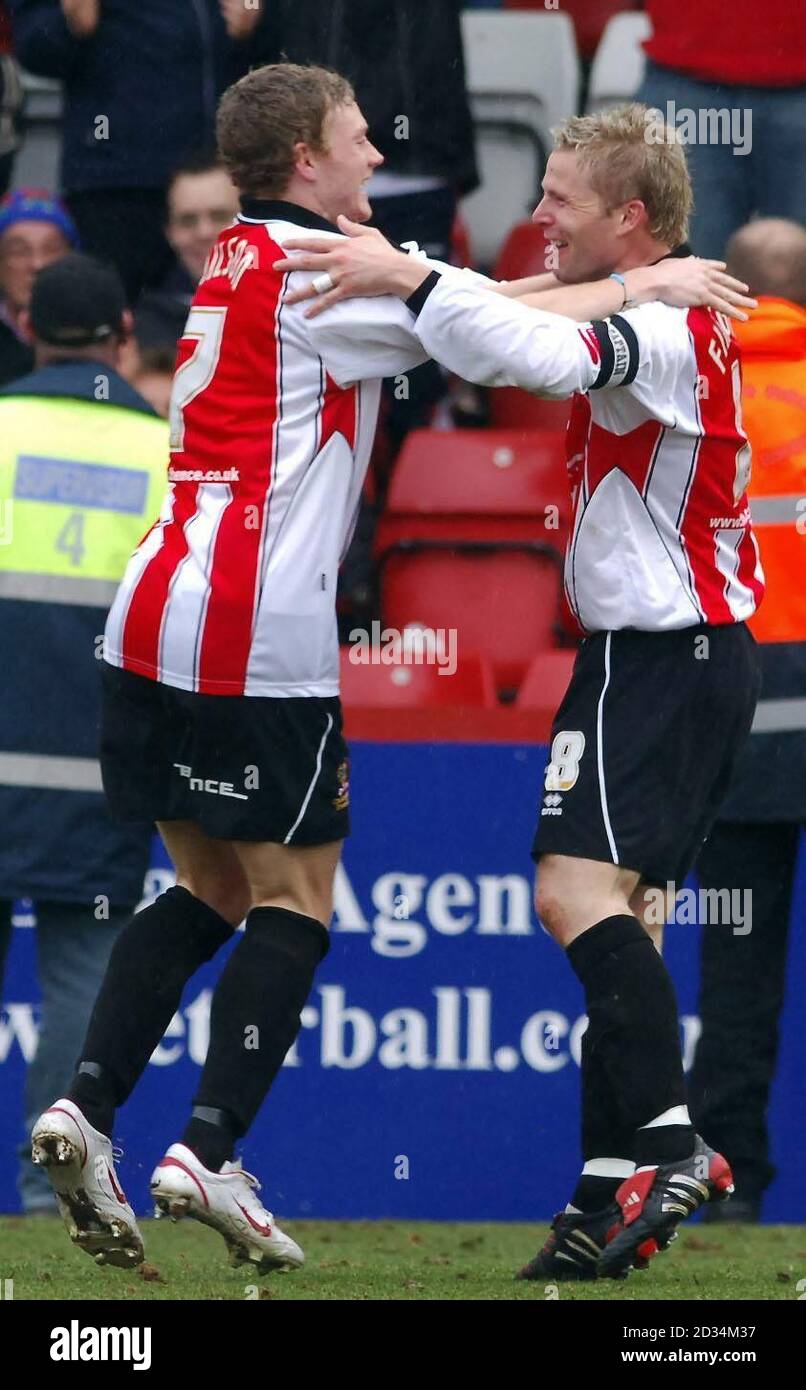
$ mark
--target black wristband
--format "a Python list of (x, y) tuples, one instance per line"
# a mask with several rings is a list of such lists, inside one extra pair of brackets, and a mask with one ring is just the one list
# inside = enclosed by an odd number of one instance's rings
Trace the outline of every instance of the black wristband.
[(416, 318), (422, 310), (429, 295), (441, 278), (440, 272), (432, 270), (427, 277), (404, 302)]

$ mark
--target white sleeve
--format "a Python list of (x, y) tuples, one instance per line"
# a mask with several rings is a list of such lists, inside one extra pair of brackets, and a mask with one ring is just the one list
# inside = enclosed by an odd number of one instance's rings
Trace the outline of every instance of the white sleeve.
[[(310, 320), (302, 320), (314, 349), (322, 358), (328, 372), (340, 386), (347, 386), (357, 381), (396, 376), (423, 364), (428, 358), (415, 331), (413, 315), (402, 302), (390, 295), (341, 301)], [(405, 249), (430, 270), (435, 270), (452, 283), (486, 289), (494, 286), (496, 282), (475, 271), (428, 258), (413, 242), (403, 244)], [(312, 274), (300, 271), (289, 274), (287, 285), (289, 291), (311, 282)]]
[[(402, 301), (390, 295), (380, 295), (367, 299), (344, 299), (306, 321), (314, 348), (339, 386), (349, 386), (355, 382), (380, 377), (394, 377), (426, 362), (432, 354), (425, 352), (417, 332), (413, 314)], [(497, 282), (476, 271), (420, 256), (422, 263), (453, 285), (463, 285), (476, 295), (483, 289), (491, 289)]]
[(302, 319), (314, 351), (321, 357), (328, 372), (339, 385), (344, 387), (359, 381), (393, 377), (423, 364), (430, 357), (416, 334), (414, 316), (401, 301), (390, 295), (343, 300), (329, 307), (313, 319)]
[(650, 411), (660, 387), (675, 376), (688, 349), (684, 314), (657, 303), (605, 320), (579, 324), (560, 315), (538, 310), (502, 296), (480, 294), (446, 278), (434, 285), (416, 319), (417, 334), (430, 355), (463, 378), (487, 386), (517, 386), (533, 394), (560, 399), (591, 390), (625, 388)]
[[(340, 386), (347, 386), (358, 380), (397, 376), (423, 364), (431, 356), (423, 347), (417, 334), (413, 314), (400, 300), (391, 296), (379, 296), (344, 300), (325, 310), (313, 319), (304, 321), (314, 348), (322, 358), (329, 373)], [(449, 283), (467, 286), (474, 290), (488, 289), (496, 283), (473, 270), (453, 266), (423, 257), (418, 257), (428, 269), (437, 270)], [(310, 282), (310, 274), (305, 274), (305, 284)]]
[(537, 310), (502, 296), (482, 293), (457, 283), (453, 277), (443, 277), (432, 288), (416, 320), (416, 333), (429, 354), (462, 378), (486, 386), (518, 386), (534, 394), (562, 398), (590, 389), (597, 377), (599, 369), (597, 345), (584, 335), (591, 325), (579, 325), (559, 315)]

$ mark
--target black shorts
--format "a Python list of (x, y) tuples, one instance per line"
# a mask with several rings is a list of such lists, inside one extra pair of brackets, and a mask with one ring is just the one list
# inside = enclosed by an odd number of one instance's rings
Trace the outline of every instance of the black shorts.
[(693, 865), (724, 799), (734, 766), (750, 729), (760, 684), (757, 644), (743, 623), (720, 626), (702, 625), (658, 634), (630, 629), (597, 633), (584, 641), (576, 660), (571, 681), (554, 721), (543, 796), (532, 855), (556, 854), (614, 863), (638, 872), (650, 884), (680, 883)]
[(279, 698), (199, 695), (172, 687), (104, 663), (101, 741), (101, 763), (104, 789), (114, 818), (127, 822), (191, 820), (213, 838), (307, 846), (342, 840), (349, 832), (349, 756), (342, 734), (341, 706), (338, 697)]

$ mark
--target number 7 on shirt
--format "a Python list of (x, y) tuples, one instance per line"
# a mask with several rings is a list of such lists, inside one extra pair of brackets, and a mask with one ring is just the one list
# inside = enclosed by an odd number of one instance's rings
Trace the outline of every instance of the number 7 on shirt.
[(210, 385), (218, 365), (227, 311), (227, 307), (193, 307), (190, 311), (181, 342), (188, 338), (197, 340), (192, 353), (177, 370), (174, 377), (169, 410), (171, 452), (182, 452), (184, 448), (184, 408)]

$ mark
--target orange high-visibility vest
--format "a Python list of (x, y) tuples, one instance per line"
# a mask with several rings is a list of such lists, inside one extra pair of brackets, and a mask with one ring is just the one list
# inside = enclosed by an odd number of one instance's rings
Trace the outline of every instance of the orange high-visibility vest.
[(785, 300), (760, 296), (758, 308), (746, 323), (733, 324), (742, 352), (743, 392), (743, 423), (752, 447), (752, 473), (748, 490), (754, 527), (758, 538), (767, 584), (765, 599), (748, 624), (758, 642), (806, 642), (806, 309)]

